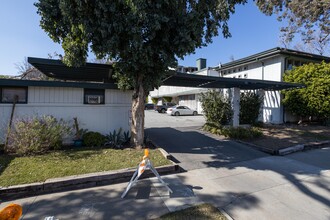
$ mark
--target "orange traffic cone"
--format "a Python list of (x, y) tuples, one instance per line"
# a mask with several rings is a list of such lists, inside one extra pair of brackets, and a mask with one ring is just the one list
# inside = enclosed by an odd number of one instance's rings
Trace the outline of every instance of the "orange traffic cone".
[(17, 204), (10, 204), (4, 208), (0, 211), (0, 220), (19, 220), (19, 219), (22, 215), (22, 206), (21, 206)]

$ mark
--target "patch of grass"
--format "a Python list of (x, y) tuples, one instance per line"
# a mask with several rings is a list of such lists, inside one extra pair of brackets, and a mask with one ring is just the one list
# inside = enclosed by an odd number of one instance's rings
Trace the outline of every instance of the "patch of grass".
[(213, 206), (209, 204), (202, 204), (196, 206), (170, 213), (164, 215), (159, 218), (159, 219), (168, 220), (195, 220), (199, 219), (218, 220), (227, 220), (227, 219), (218, 209)]
[[(36, 156), (16, 157), (5, 155), (0, 155), (0, 186), (9, 186), (37, 182), (41, 182), (51, 178), (90, 173), (97, 172), (108, 171), (126, 168), (135, 168), (141, 160), (144, 154), (144, 150), (127, 149), (123, 150), (86, 148), (87, 149), (73, 149), (61, 151), (56, 151), (43, 155)], [(154, 165), (155, 166), (167, 165), (171, 163), (163, 156), (159, 150), (150, 150), (150, 158)]]

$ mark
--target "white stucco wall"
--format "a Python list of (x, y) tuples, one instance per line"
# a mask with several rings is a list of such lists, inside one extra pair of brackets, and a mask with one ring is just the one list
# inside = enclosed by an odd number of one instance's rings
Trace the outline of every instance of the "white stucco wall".
[[(84, 88), (45, 87), (28, 87), (28, 104), (17, 104), (15, 110), (14, 118), (37, 115), (52, 115), (57, 118), (61, 118), (65, 120), (73, 122), (74, 117), (78, 118), (80, 128), (86, 129), (99, 132), (103, 134), (107, 134), (115, 129), (123, 128), (125, 131), (129, 129), (129, 121), (131, 105), (131, 97), (132, 93), (129, 91), (124, 92), (119, 90), (105, 90), (105, 104), (99, 105), (93, 105), (83, 104)], [(4, 139), (6, 132), (12, 108), (12, 104), (0, 104), (0, 141)]]
[[(242, 78), (263, 80), (276, 81), (282, 81), (282, 77), (284, 70), (284, 64), (285, 60), (283, 56), (277, 56), (271, 57), (266, 59), (254, 62), (246, 65), (248, 68), (247, 70), (243, 70), (239, 72), (224, 75), (224, 77), (237, 78)], [(283, 107), (281, 103), (281, 95), (279, 91), (266, 91), (264, 95), (264, 100), (263, 107), (262, 111), (263, 113), (261, 118), (263, 122), (270, 123), (278, 124), (283, 123)]]

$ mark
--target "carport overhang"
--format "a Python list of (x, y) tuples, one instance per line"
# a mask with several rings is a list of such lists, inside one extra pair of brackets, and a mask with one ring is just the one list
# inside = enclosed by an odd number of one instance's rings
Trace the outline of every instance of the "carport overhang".
[(302, 84), (272, 81), (249, 79), (230, 78), (220, 77), (205, 76), (188, 74), (177, 73), (176, 75), (169, 77), (163, 81), (165, 86), (179, 86), (199, 88), (209, 88), (213, 89), (226, 88), (231, 88), (232, 90), (231, 102), (233, 110), (233, 126), (235, 127), (239, 126), (240, 96), (241, 90), (263, 90), (274, 91), (279, 90), (301, 88), (305, 86)]
[[(233, 88), (232, 103), (234, 113), (233, 116), (233, 126), (235, 127), (239, 125), (239, 112), (240, 90), (256, 90), (260, 89), (265, 90), (278, 90), (300, 88), (305, 86), (301, 84), (271, 81), (248, 79), (230, 78), (195, 75), (191, 74), (177, 73), (170, 76), (163, 80), (163, 85), (166, 86), (191, 87), (196, 88), (209, 88), (213, 89), (222, 88)], [(84, 81), (100, 82), (113, 84), (117, 83), (112, 78), (113, 69), (112, 65), (104, 64), (87, 63), (83, 66), (79, 67), (69, 67), (63, 64), (61, 60), (54, 60), (28, 57), (28, 62), (46, 75), (55, 78), (63, 80)]]
[(167, 78), (163, 81), (163, 85), (170, 86), (190, 87), (201, 88), (211, 88), (215, 89), (220, 88), (238, 88), (244, 90), (255, 90), (259, 89), (268, 90), (281, 90), (288, 89), (301, 88), (305, 86), (302, 84), (292, 83), (271, 81), (250, 79), (231, 78), (219, 77), (206, 76), (196, 75), (190, 74), (178, 73), (174, 75)]

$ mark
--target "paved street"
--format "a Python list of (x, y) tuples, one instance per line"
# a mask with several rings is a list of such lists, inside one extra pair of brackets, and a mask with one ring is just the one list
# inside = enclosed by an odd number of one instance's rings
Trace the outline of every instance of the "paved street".
[(152, 219), (170, 211), (181, 209), (199, 203), (208, 202), (228, 213), (233, 219), (242, 220), (268, 219), (273, 220), (281, 219), (300, 220), (330, 220), (330, 148), (325, 148), (292, 154), (284, 157), (267, 155), (251, 148), (231, 141), (225, 141), (202, 132), (198, 129), (203, 123), (203, 116), (198, 116), (173, 117), (152, 112), (146, 112), (146, 131), (150, 138), (173, 155), (177, 161), (187, 172), (162, 177), (173, 191), (172, 195), (154, 178), (149, 178), (141, 181), (130, 191), (125, 199), (119, 198), (128, 183), (117, 184), (101, 187), (43, 195), (4, 203), (0, 205), (0, 209), (11, 202), (15, 202), (23, 205), (23, 219), (59, 219)]

